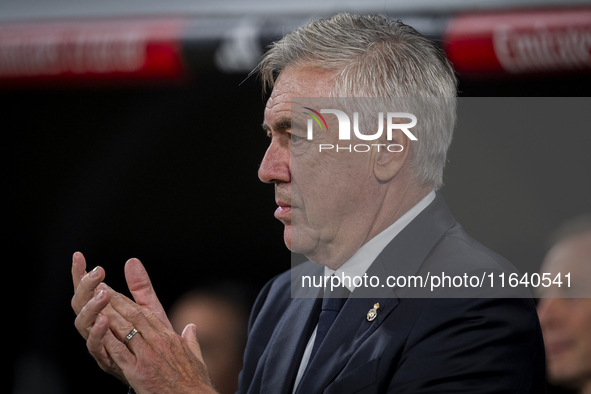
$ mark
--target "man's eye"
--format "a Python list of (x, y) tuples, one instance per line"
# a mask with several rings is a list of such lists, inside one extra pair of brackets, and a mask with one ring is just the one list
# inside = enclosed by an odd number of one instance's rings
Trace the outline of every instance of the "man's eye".
[(302, 138), (294, 134), (291, 134), (291, 141), (292, 143), (296, 143), (301, 140), (302, 140)]

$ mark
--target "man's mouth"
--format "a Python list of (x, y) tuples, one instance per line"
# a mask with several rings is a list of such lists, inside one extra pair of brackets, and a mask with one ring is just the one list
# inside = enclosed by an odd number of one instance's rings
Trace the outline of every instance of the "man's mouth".
[(291, 205), (288, 203), (280, 201), (277, 201), (278, 208), (276, 210), (274, 214), (275, 217), (280, 220), (289, 220), (291, 215)]
[(547, 353), (551, 356), (557, 356), (567, 351), (571, 348), (572, 344), (568, 341), (554, 341), (547, 344)]

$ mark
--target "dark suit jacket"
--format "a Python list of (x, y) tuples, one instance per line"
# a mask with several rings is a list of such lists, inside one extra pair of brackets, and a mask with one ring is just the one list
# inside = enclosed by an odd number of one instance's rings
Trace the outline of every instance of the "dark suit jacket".
[[(348, 299), (314, 358), (310, 362), (297, 390), (297, 394), (328, 393), (545, 393), (545, 357), (541, 332), (532, 298), (403, 298), (396, 294), (400, 289), (385, 288), (371, 289), (375, 293), (363, 295), (368, 289), (361, 287), (352, 292), (357, 298)], [(252, 312), (239, 393), (291, 393), (303, 352), (318, 318), (320, 300), (312, 298), (291, 298), (291, 277), (304, 273), (322, 275), (323, 267), (307, 262), (271, 280), (261, 291)], [(382, 252), (368, 270), (368, 275), (411, 275), (445, 271), (451, 274), (469, 272), (513, 272), (514, 268), (504, 259), (470, 238), (451, 215), (439, 193), (435, 200), (408, 225)], [(365, 316), (376, 301), (380, 303), (377, 318), (370, 322)]]

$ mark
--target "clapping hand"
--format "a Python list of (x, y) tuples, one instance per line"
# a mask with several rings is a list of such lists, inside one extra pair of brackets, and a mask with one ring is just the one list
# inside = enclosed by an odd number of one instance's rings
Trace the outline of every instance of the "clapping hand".
[(129, 259), (125, 266), (125, 278), (134, 301), (110, 288), (104, 282), (105, 270), (98, 266), (90, 272), (86, 273), (86, 260), (80, 252), (76, 252), (73, 257), (72, 274), (75, 293), (72, 299), (72, 307), (77, 315), (75, 325), (81, 335), (85, 338), (88, 350), (102, 369), (132, 386), (137, 393), (215, 393), (202, 357), (194, 325), (188, 324), (181, 335), (175, 333), (155, 293), (148, 275), (140, 261), (136, 259)]

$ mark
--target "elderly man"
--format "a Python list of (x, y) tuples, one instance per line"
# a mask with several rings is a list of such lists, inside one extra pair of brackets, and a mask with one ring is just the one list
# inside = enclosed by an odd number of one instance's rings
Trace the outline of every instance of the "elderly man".
[[(260, 180), (275, 185), (276, 217), (283, 223), (285, 244), (293, 251), (304, 254), (310, 260), (271, 280), (262, 290), (253, 308), (239, 389), (240, 393), (414, 393), (459, 392), (482, 393), (544, 393), (544, 350), (533, 300), (458, 297), (404, 298), (401, 286), (361, 286), (344, 283), (333, 297), (326, 287), (323, 299), (290, 296), (303, 274), (382, 278), (405, 274), (416, 278), (446, 270), (461, 279), (460, 273), (513, 271), (509, 263), (468, 236), (451, 215), (437, 189), (441, 187), (443, 169), (454, 126), (456, 83), (453, 70), (438, 47), (407, 25), (379, 16), (338, 15), (300, 28), (273, 45), (258, 67), (265, 86), (273, 88), (265, 110), (263, 126), (271, 141), (259, 170)], [(133, 259), (126, 264), (125, 273), (135, 303), (101, 283), (105, 272), (99, 267), (86, 274), (84, 257), (76, 252), (72, 268), (76, 292), (71, 304), (78, 314), (76, 325), (100, 366), (130, 384), (137, 393), (214, 393), (192, 324), (179, 336), (174, 334), (140, 261)], [(293, 103), (306, 103), (308, 98), (342, 98), (347, 97), (413, 97), (441, 99), (422, 118), (415, 132), (391, 125), (405, 123), (411, 114), (397, 112), (388, 119), (388, 133), (376, 133), (369, 149), (317, 150), (339, 142), (334, 131), (335, 118), (323, 117), (319, 108), (306, 107), (306, 114), (315, 114), (322, 131), (320, 142), (309, 140), (299, 124), (302, 111), (294, 112)], [(370, 136), (356, 131), (350, 142), (364, 142)]]
[[(591, 393), (591, 216), (581, 216), (564, 224), (557, 234), (554, 244), (545, 257), (541, 270), (541, 275), (547, 274), (553, 279), (560, 273), (564, 282), (559, 288), (557, 284), (546, 288), (538, 305), (538, 311), (546, 346), (548, 377), (551, 382), (557, 385), (572, 388), (583, 394)], [(564, 276), (570, 273), (570, 287)]]

